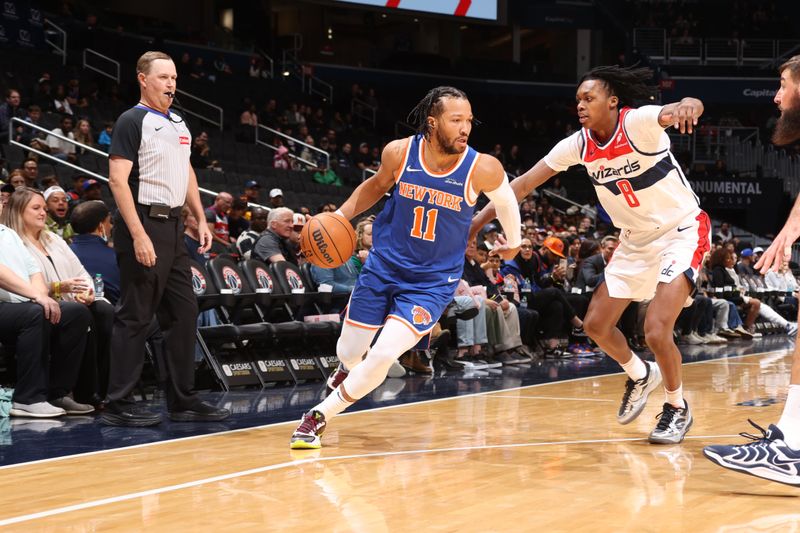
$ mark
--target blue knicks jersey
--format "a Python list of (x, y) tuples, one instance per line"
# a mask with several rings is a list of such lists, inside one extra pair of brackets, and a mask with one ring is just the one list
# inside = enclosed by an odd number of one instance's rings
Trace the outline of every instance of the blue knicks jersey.
[(472, 188), (472, 175), (480, 154), (469, 146), (450, 170), (437, 173), (426, 168), (423, 157), (424, 144), (422, 135), (416, 135), (408, 139), (405, 153), (394, 191), (373, 224), (373, 244), (366, 267), (374, 270), (389, 271), (407, 281), (434, 281), (460, 278), (463, 267), (468, 234), (477, 197)]

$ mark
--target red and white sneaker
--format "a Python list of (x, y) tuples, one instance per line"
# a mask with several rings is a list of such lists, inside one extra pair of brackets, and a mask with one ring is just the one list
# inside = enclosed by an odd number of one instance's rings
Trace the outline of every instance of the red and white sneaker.
[(338, 385), (342, 383), (347, 376), (349, 372), (345, 369), (342, 363), (339, 364), (336, 370), (330, 374), (327, 380), (327, 389), (329, 395)]
[(318, 411), (314, 410), (304, 414), (298, 427), (293, 434), (290, 440), (290, 449), (317, 449), (321, 448), (321, 441), (320, 437), (326, 427), (326, 423), (324, 415)]

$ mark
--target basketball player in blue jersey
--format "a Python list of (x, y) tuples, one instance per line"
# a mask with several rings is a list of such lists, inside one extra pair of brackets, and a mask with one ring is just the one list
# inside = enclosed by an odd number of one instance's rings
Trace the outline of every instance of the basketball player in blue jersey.
[[(737, 445), (717, 445), (705, 447), (703, 452), (707, 458), (725, 468), (769, 480), (800, 487), (800, 343), (795, 342), (790, 380), (785, 406), (777, 425), (771, 424), (767, 430), (750, 421), (761, 433), (760, 437), (741, 433), (752, 440), (748, 443)], [(792, 144), (800, 140), (800, 55), (796, 55), (780, 66), (780, 87), (773, 99), (781, 113), (772, 138), (773, 143), (780, 146)], [(771, 245), (755, 266), (764, 274), (771, 268), (776, 271), (791, 258), (791, 246), (800, 236), (800, 196), (798, 196), (786, 223)]]
[[(321, 448), (320, 437), (329, 421), (383, 382), (392, 363), (430, 332), (453, 297), (462, 273), (468, 233), (478, 195), (484, 192), (497, 207), (497, 216), (507, 235), (507, 244), (499, 256), (509, 259), (515, 256), (521, 241), (518, 205), (501, 163), (494, 157), (476, 152), (467, 143), (474, 122), (471, 107), (465, 93), (453, 87), (436, 87), (409, 114), (409, 121), (418, 125), (418, 135), (390, 142), (384, 149), (378, 172), (359, 186), (341, 208), (339, 213), (350, 220), (370, 208), (393, 187), (393, 193), (373, 224), (373, 246), (352, 293), (337, 348), (340, 366), (327, 382), (333, 391), (321, 403), (305, 414), (291, 438), (292, 449)], [(382, 330), (373, 346), (372, 341), (382, 326)]]
[[(675, 321), (692, 293), (703, 258), (710, 247), (710, 223), (670, 150), (670, 140), (664, 129), (671, 126), (690, 134), (704, 108), (699, 100), (692, 98), (662, 106), (629, 107), (635, 100), (651, 101), (653, 90), (645, 84), (653, 76), (650, 70), (599, 66), (583, 76), (576, 93), (577, 109), (581, 130), (561, 141), (538, 164), (510, 184), (520, 200), (557, 173), (575, 165), (584, 165), (594, 186), (600, 203), (609, 214), (615, 226), (621, 228), (620, 244), (606, 268), (603, 280), (595, 290), (584, 321), (584, 330), (602, 349), (618, 362), (629, 376), (617, 416), (618, 423), (629, 424), (640, 414), (650, 393), (664, 380), (666, 399), (656, 426), (648, 438), (653, 443), (672, 444), (681, 442), (693, 421), (691, 411), (683, 396), (682, 386), (681, 355), (672, 337)], [(642, 361), (630, 348), (616, 324), (631, 301), (651, 299), (644, 325), (646, 342), (655, 355), (657, 364)], [(494, 216), (491, 204), (473, 222), (473, 232)]]

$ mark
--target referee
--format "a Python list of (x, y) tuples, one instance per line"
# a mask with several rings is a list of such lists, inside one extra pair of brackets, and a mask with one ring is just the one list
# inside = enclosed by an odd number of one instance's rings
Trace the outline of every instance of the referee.
[(123, 426), (148, 426), (160, 423), (161, 415), (138, 409), (129, 397), (142, 372), (146, 338), (155, 315), (164, 334), (166, 367), (168, 372), (167, 405), (171, 421), (216, 421), (228, 417), (230, 412), (201, 401), (193, 392), (195, 332), (198, 309), (191, 282), (188, 253), (184, 243), (180, 211), (186, 203), (199, 223), (199, 253), (204, 253), (212, 243), (200, 199), (196, 176), (189, 163), (191, 135), (182, 117), (169, 109), (176, 90), (176, 68), (171, 58), (163, 52), (149, 51), (140, 57), (136, 66), (141, 96), (139, 103), (122, 114), (116, 122), (109, 155), (109, 184), (118, 208), (113, 231), (114, 244), (121, 276), (121, 293), (114, 320), (108, 394), (101, 422), (108, 425)]

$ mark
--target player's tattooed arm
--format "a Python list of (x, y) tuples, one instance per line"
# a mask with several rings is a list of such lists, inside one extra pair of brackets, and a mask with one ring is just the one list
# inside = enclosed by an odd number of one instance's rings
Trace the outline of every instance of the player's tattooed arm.
[(340, 211), (345, 218), (351, 220), (377, 203), (393, 186), (402, 169), (400, 167), (403, 161), (409, 139), (400, 139), (391, 142), (384, 148), (381, 159), (381, 164), (377, 172), (359, 185), (342, 205)]

